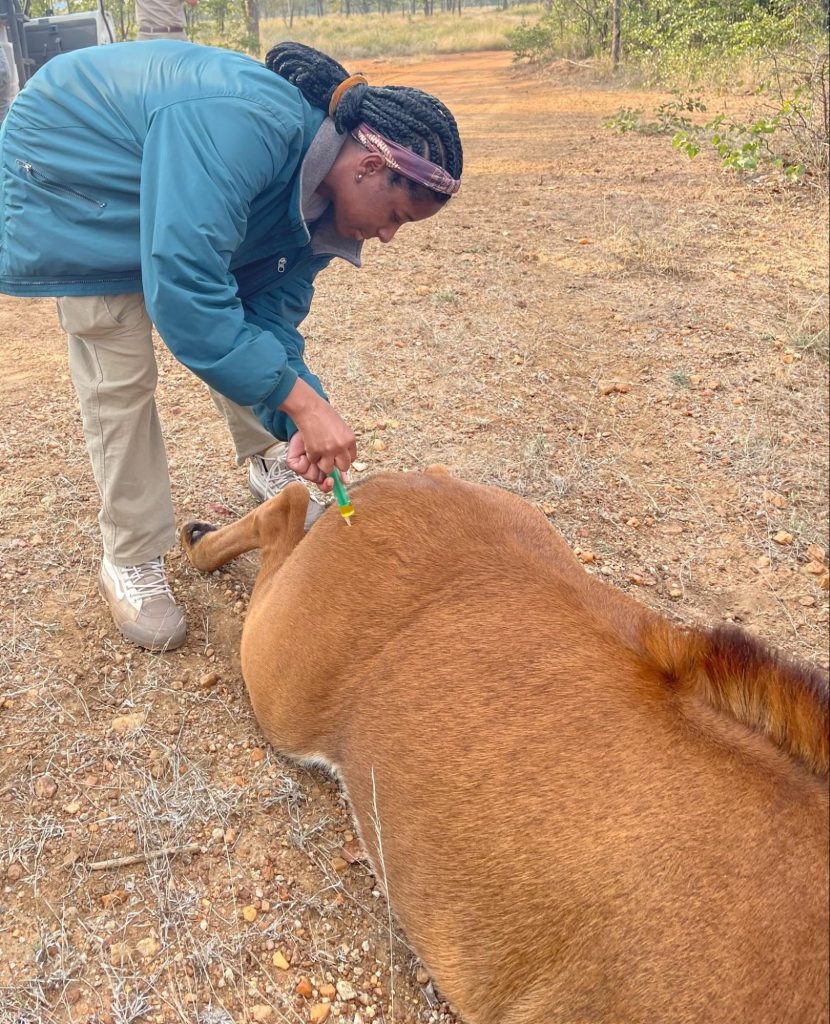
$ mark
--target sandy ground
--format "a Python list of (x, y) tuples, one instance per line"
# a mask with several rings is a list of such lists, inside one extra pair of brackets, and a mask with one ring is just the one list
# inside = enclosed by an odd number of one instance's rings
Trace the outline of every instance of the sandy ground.
[[(371, 81), (415, 84), (438, 93), (458, 115), (467, 154), (463, 192), (437, 219), (405, 229), (392, 247), (369, 245), (362, 273), (341, 265), (322, 274), (307, 329), (309, 360), (357, 430), (364, 472), (442, 462), (458, 475), (511, 488), (542, 508), (592, 571), (665, 613), (692, 622), (736, 621), (795, 656), (827, 664), (827, 420), (826, 207), (809, 192), (724, 176), (707, 158), (689, 164), (663, 139), (613, 136), (601, 122), (621, 106), (643, 106), (657, 98), (607, 89), (561, 71), (545, 79), (513, 75), (507, 54), (483, 54), (391, 68), (369, 65)], [(383, 895), (364, 863), (348, 863), (353, 839), (348, 813), (335, 787), (322, 776), (287, 764), (261, 742), (238, 671), (238, 640), (257, 561), (248, 557), (203, 578), (175, 551), (168, 557), (171, 582), (189, 617), (189, 642), (173, 655), (153, 656), (120, 642), (97, 595), (97, 495), (90, 475), (53, 301), (0, 299), (0, 745), (0, 1021), (307, 1022), (313, 1012), (350, 1024), (452, 1021), (400, 936), (390, 943)], [(159, 346), (160, 393), (178, 520), (234, 518), (252, 505), (206, 390)], [(90, 863), (138, 853), (139, 863), (93, 870)]]

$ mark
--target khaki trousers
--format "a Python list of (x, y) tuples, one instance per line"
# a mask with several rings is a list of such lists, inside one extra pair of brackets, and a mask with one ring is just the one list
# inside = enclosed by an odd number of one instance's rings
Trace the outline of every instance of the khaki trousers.
[(137, 38), (138, 41), (146, 41), (163, 39), (184, 40), (189, 40), (185, 29), (180, 32), (165, 32), (161, 33), (151, 32), (146, 32), (138, 31)]
[[(101, 501), (99, 520), (105, 555), (117, 566), (140, 564), (160, 556), (175, 543), (176, 533), (167, 460), (154, 395), (158, 374), (152, 338), (152, 326), (140, 293), (101, 296), (70, 296), (57, 299), (60, 322), (68, 337), (70, 373), (80, 404), (86, 443)], [(226, 419), (236, 448), (237, 464), (275, 444), (275, 439), (259, 422), (252, 412), (211, 391), (215, 404)]]

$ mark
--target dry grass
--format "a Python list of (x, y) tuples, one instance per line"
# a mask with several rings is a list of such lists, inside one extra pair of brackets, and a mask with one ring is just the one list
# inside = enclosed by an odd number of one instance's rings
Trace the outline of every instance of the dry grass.
[(693, 274), (694, 259), (689, 250), (693, 235), (691, 227), (687, 222), (679, 225), (670, 223), (657, 228), (631, 223), (622, 223), (616, 228), (606, 244), (608, 250), (619, 262), (621, 269), (627, 273), (637, 275), (646, 274), (683, 280)]
[(521, 12), (468, 8), (461, 15), (437, 12), (432, 16), (401, 14), (382, 15), (373, 13), (348, 17), (341, 15), (329, 15), (323, 18), (295, 18), (290, 28), (282, 19), (267, 19), (262, 22), (260, 36), (266, 43), (266, 49), (278, 40), (291, 39), (322, 50), (341, 60), (411, 58), (437, 54), (508, 50), (507, 33), (518, 25), (536, 20), (543, 10), (541, 5), (525, 5)]

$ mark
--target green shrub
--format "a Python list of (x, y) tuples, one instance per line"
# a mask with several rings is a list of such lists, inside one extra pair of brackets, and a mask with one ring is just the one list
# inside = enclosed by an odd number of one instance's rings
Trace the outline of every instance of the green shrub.
[[(680, 3), (666, 4), (664, 0), (631, 0), (622, 6), (621, 38), (624, 61), (629, 67), (637, 69), (645, 82), (705, 82), (710, 85), (722, 62), (732, 75), (737, 60), (770, 50), (779, 51), (823, 37), (825, 9), (820, 0), (684, 0)], [(549, 11), (534, 25), (517, 27), (508, 37), (516, 59), (540, 64), (560, 57), (583, 58), (607, 55), (611, 41), (610, 3), (599, 0), (548, 0)]]
[(742, 119), (729, 118), (721, 112), (702, 124), (688, 115), (707, 112), (700, 96), (686, 96), (676, 92), (675, 98), (657, 108), (654, 120), (644, 120), (642, 109), (623, 108), (604, 122), (604, 126), (620, 133), (673, 134), (672, 145), (693, 160), (703, 149), (713, 150), (724, 167), (734, 171), (754, 172), (764, 169), (779, 169), (792, 180), (806, 176), (825, 186), (830, 134), (828, 55), (823, 51), (794, 54), (772, 54), (770, 76), (758, 87), (756, 107)]

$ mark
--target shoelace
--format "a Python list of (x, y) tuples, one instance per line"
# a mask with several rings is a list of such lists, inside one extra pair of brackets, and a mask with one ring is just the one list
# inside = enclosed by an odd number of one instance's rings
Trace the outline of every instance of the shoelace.
[(173, 596), (166, 578), (162, 558), (160, 557), (154, 560), (134, 566), (124, 567), (118, 570), (131, 601), (148, 599), (156, 597), (169, 597)]
[[(284, 487), (293, 482), (302, 482), (301, 477), (285, 465), (284, 459), (276, 458), (267, 469), (265, 479), (265, 491), (266, 497), (272, 497), (281, 491)], [(320, 501), (314, 494), (310, 493), (310, 500), (319, 505)]]
[(266, 496), (272, 497), (290, 483), (299, 480), (299, 476), (286, 466), (283, 460), (278, 458), (274, 460), (270, 467), (268, 467), (265, 478)]

